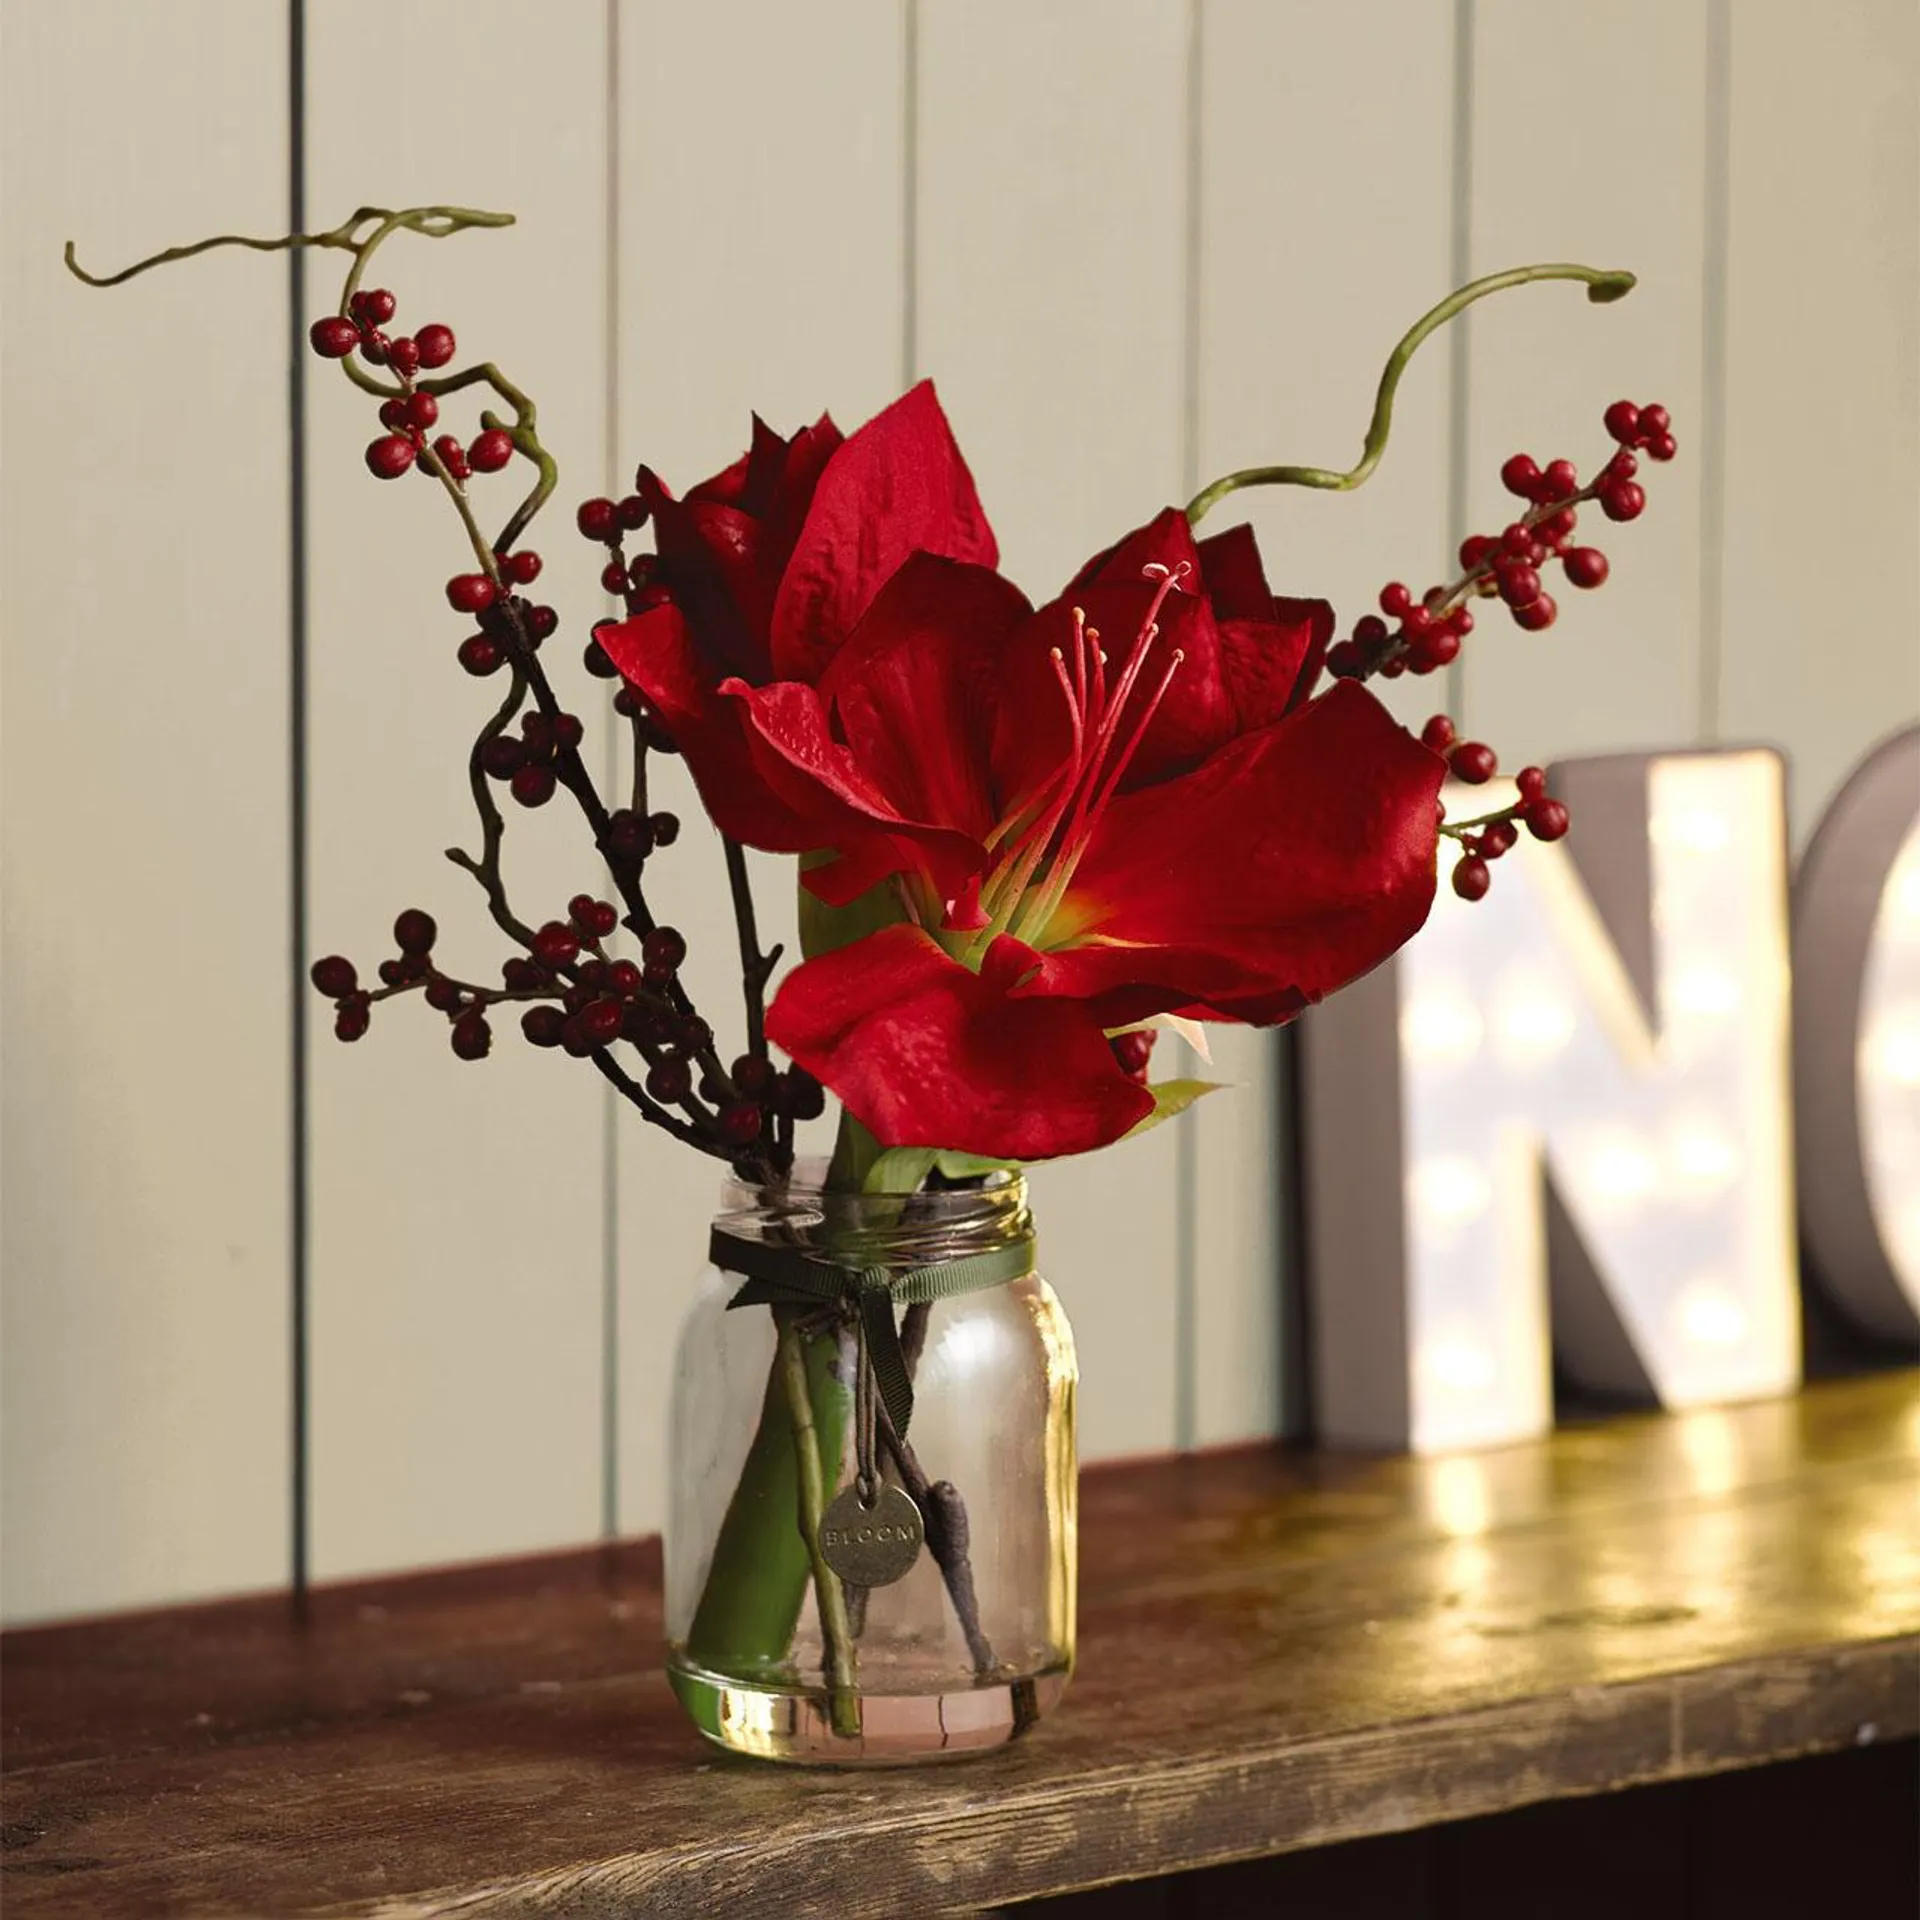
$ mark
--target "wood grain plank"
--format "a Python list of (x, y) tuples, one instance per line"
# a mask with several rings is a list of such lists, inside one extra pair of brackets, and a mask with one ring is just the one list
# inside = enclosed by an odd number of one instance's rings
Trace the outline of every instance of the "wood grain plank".
[[(643, 460), (680, 491), (724, 468), (746, 447), (755, 410), (786, 434), (828, 412), (849, 432), (902, 389), (904, 43), (901, 11), (836, 0), (800, 9), (760, 0), (716, 10), (648, 0), (620, 8), (618, 484)], [(702, 1264), (723, 1170), (621, 1114), (617, 1134), (619, 1278), (619, 1527), (630, 1532), (659, 1527), (666, 1509), (667, 1405), (675, 1333)], [(655, 765), (655, 802), (677, 812), (687, 828), (675, 849), (648, 870), (659, 913), (690, 934), (689, 980), (734, 1054), (743, 1048), (732, 918), (719, 844), (678, 764)], [(754, 861), (761, 937), (797, 956), (794, 862), (771, 858)], [(802, 1141), (802, 1152), (827, 1153), (832, 1135), (824, 1124)]]
[[(921, 10), (918, 107), (917, 370), (935, 377), (998, 534), (1002, 567), (1037, 600), (1049, 599), (1085, 559), (1180, 495), (1184, 428), (1186, 8), (1175, 0), (924, 0)], [(1143, 1453), (1174, 1444), (1178, 1145), (1171, 1126), (1114, 1150), (1037, 1169), (1032, 1181), (1044, 1268), (1073, 1318), (1082, 1365), (1080, 1440), (1084, 1457)]]
[[(1505, 1451), (1506, 1475), (1472, 1527), (1443, 1488), (1450, 1463), (1243, 1451), (1089, 1475), (1082, 1664), (1066, 1706), (1020, 1747), (955, 1769), (898, 1775), (792, 1771), (702, 1756), (659, 1680), (647, 1565), (524, 1571), (526, 1638), (514, 1637), (514, 1576), (393, 1587), (384, 1616), (345, 1593), (295, 1635), (239, 1608), (157, 1618), (144, 1628), (50, 1629), (6, 1639), (8, 1908), (25, 1916), (173, 1912), (839, 1914), (933, 1913), (1335, 1842), (1636, 1783), (1680, 1778), (1920, 1732), (1920, 1547), (1910, 1523), (1920, 1448), (1920, 1373), (1811, 1389), (1797, 1427), (1770, 1408), (1733, 1410), (1733, 1452), (1675, 1439), (1699, 1417), (1631, 1419)], [(123, 1669), (140, 1717), (96, 1760), (71, 1735), (123, 1709), (94, 1676), (101, 1665)], [(235, 1719), (216, 1723), (228, 1675), (256, 1690)]]
[(0, 798), (4, 821), (3, 1177), (5, 1617), (15, 1621), (256, 1587), (285, 1578), (288, 1523), (287, 455), (284, 270), (253, 255), (215, 255), (106, 293), (82, 287), (59, 264), (66, 239), (103, 273), (201, 233), (284, 228), (288, 164), (283, 13), (236, 0), (188, 0), (162, 11), (91, 0), (51, 8), (8, 0), (0, 104), (7, 202), (4, 242), (6, 464), (0, 478), (0, 628), (5, 689)]
[[(1725, 548), (1719, 559), (1725, 638), (1713, 716), (1724, 738), (1778, 742), (1791, 754), (1789, 797), (1797, 845), (1803, 844), (1827, 801), (1872, 744), (1920, 714), (1920, 570), (1914, 566), (1914, 519), (1920, 500), (1920, 364), (1914, 351), (1913, 316), (1920, 307), (1920, 16), (1899, 0), (1845, 0), (1812, 19), (1794, 10), (1731, 6), (1730, 177), (1725, 346)], [(1811, 483), (1779, 449), (1781, 409), (1812, 409), (1820, 421), (1819, 479)]]
[[(441, 1019), (411, 1000), (379, 1014), (365, 1041), (342, 1049), (316, 996), (313, 1009), (312, 1166), (313, 1546), (322, 1576), (579, 1542), (599, 1531), (601, 1471), (602, 1093), (590, 1068), (528, 1048), (504, 1018), (485, 1065), (456, 1062)], [(587, 623), (601, 610), (595, 565), (570, 524), (571, 502), (600, 490), (605, 464), (604, 29), (598, 8), (556, 9), (533, 34), (510, 0), (429, 0), (403, 8), (349, 0), (308, 10), (309, 204), (327, 222), (364, 203), (401, 206), (445, 199), (515, 212), (513, 231), (392, 243), (375, 278), (402, 301), (397, 326), (446, 320), (468, 353), (495, 359), (534, 394), (564, 489), (533, 541), (549, 561), (539, 587), (566, 622), (549, 650), (560, 695), (598, 713), (606, 693), (576, 666)], [(469, 680), (452, 657), (469, 626), (445, 607), (440, 582), (473, 564), (458, 524), (439, 492), (418, 480), (374, 483), (359, 452), (377, 430), (368, 401), (319, 370), (310, 396), (312, 537), (312, 938), (372, 971), (399, 908), (418, 903), (437, 916), (448, 966), (491, 981), (506, 950), (475, 884), (441, 854), (477, 842), (465, 757), (499, 684)], [(537, 925), (604, 880), (586, 829), (564, 796), (536, 816), (509, 804), (507, 874), (522, 915)], [(519, 474), (474, 482), (483, 515), (498, 525), (518, 495)], [(434, 103), (403, 111), (392, 100), (394, 73), (431, 74)], [(448, 403), (448, 427), (477, 431), (478, 405)], [(332, 271), (315, 264), (316, 312), (333, 296)]]
[(1489, 739), (1513, 766), (1579, 754), (1685, 744), (1699, 738), (1704, 721), (1699, 694), (1702, 492), (1712, 451), (1702, 440), (1707, 38), (1705, 0), (1636, 0), (1542, 12), (1517, 0), (1476, 0), (1474, 46), (1471, 258), (1476, 275), (1531, 261), (1572, 260), (1635, 271), (1640, 285), (1626, 301), (1595, 309), (1570, 285), (1523, 288), (1482, 304), (1471, 316), (1467, 517), (1477, 530), (1498, 531), (1512, 502), (1498, 484), (1499, 465), (1515, 449), (1572, 460), (1587, 475), (1612, 451), (1599, 417), (1619, 394), (1669, 405), (1684, 454), (1669, 467), (1646, 466), (1647, 514), (1620, 529), (1588, 508), (1581, 525), (1616, 562), (1609, 584), (1597, 598), (1554, 588), (1562, 618), (1544, 634), (1526, 634), (1490, 611), (1464, 650), (1464, 716), (1473, 736)]
[[(1398, 334), (1446, 291), (1449, 254), (1449, 148), (1452, 21), (1443, 7), (1408, 11), (1386, 38), (1363, 10), (1328, 8), (1303, 0), (1211, 0), (1202, 17), (1198, 478), (1281, 461), (1343, 466), (1355, 458), (1380, 370)], [(1270, 1036), (1223, 1029), (1214, 1033), (1215, 1076), (1234, 1085), (1180, 1123), (1196, 1130), (1197, 1435), (1203, 1445), (1279, 1431), (1290, 1412), (1281, 1406), (1281, 1286), (1277, 1050)], [(1329, 598), (1348, 629), (1389, 578), (1437, 579), (1446, 559), (1448, 362), (1436, 353), (1409, 378), (1385, 466), (1358, 496), (1262, 489), (1231, 496), (1206, 523), (1210, 532), (1247, 520), (1260, 536), (1276, 592)], [(1446, 703), (1438, 681), (1403, 681), (1378, 688), (1394, 711), (1416, 724)], [(1353, 101), (1370, 100), (1369, 139), (1353, 142)]]

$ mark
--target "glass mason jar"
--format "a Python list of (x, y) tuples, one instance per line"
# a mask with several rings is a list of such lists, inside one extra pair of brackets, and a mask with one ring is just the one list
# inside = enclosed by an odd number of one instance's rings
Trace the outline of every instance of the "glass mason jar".
[[(1069, 1324), (1050, 1287), (1031, 1266), (1032, 1223), (1023, 1179), (1001, 1174), (982, 1187), (888, 1196), (830, 1193), (799, 1178), (777, 1189), (727, 1184), (710, 1262), (681, 1330), (671, 1411), (670, 1506), (664, 1541), (669, 1679), (698, 1728), (718, 1745), (767, 1758), (842, 1763), (915, 1761), (992, 1748), (1022, 1733), (1061, 1696), (1073, 1664), (1076, 1593), (1075, 1353)], [(815, 1286), (751, 1289), (742, 1271), (770, 1261)], [(891, 1380), (876, 1312), (898, 1332)], [(855, 1297), (861, 1279), (890, 1291), (877, 1302)], [(874, 1578), (868, 1586), (833, 1570), (834, 1559)], [(929, 1271), (950, 1289), (927, 1299)], [(910, 1533), (915, 1510), (925, 1533), (916, 1547)], [(910, 1380), (910, 1410), (896, 1382)]]

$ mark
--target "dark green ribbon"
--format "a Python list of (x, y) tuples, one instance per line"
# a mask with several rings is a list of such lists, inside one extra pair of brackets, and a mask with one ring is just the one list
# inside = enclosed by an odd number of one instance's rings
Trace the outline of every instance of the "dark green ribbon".
[(973, 1256), (898, 1273), (880, 1264), (858, 1269), (834, 1263), (811, 1249), (766, 1244), (714, 1227), (708, 1257), (718, 1270), (743, 1275), (746, 1282), (728, 1303), (728, 1309), (777, 1303), (801, 1305), (844, 1304), (858, 1315), (879, 1394), (896, 1434), (905, 1437), (915, 1399), (894, 1316), (895, 1306), (926, 1303), (1005, 1284), (1035, 1271), (1035, 1250), (1032, 1236)]

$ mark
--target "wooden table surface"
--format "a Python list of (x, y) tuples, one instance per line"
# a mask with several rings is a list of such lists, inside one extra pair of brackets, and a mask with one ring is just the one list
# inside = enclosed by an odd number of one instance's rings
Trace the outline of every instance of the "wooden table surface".
[(902, 1920), (1443, 1822), (1548, 1799), (1747, 1766), (1920, 1732), (1920, 1372), (1826, 1383), (1784, 1402), (1567, 1429), (1542, 1443), (1427, 1462), (1264, 1449), (1096, 1470), (1084, 1478), (1081, 1666), (1062, 1707), (1018, 1748), (937, 1768), (885, 1773), (784, 1770), (707, 1750), (682, 1720), (661, 1676), (657, 1557), (647, 1544), (328, 1591), (295, 1624), (284, 1601), (253, 1600), (10, 1634), (0, 1645), (5, 1775), (1, 1897), (10, 1920), (47, 1916), (351, 1914), (801, 1916)]

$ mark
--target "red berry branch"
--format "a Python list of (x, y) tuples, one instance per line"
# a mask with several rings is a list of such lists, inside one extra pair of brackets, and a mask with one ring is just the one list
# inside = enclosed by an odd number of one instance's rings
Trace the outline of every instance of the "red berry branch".
[[(1390, 582), (1379, 594), (1380, 613), (1360, 617), (1351, 635), (1328, 649), (1328, 672), (1352, 679), (1430, 674), (1454, 662), (1473, 627), (1472, 599), (1498, 599), (1524, 631), (1543, 631), (1557, 620), (1558, 605), (1543, 583), (1542, 570), (1557, 563), (1573, 587), (1596, 589), (1610, 576), (1609, 556), (1595, 546), (1574, 544), (1580, 506), (1593, 502), (1616, 524), (1635, 520), (1646, 508), (1636, 452), (1663, 463), (1677, 452), (1666, 407), (1620, 400), (1607, 407), (1603, 421), (1617, 448), (1585, 486), (1573, 461), (1555, 458), (1543, 469), (1526, 453), (1516, 453), (1501, 466), (1502, 483), (1530, 505), (1497, 535), (1475, 534), (1458, 549), (1462, 573), (1453, 581), (1428, 588), (1417, 602), (1403, 582)], [(1528, 766), (1518, 775), (1519, 799), (1510, 807), (1470, 821), (1442, 823), (1440, 831), (1463, 847), (1451, 877), (1455, 892), (1468, 901), (1484, 897), (1490, 884), (1489, 864), (1516, 845), (1521, 825), (1540, 840), (1558, 840), (1568, 828), (1565, 804), (1547, 795), (1542, 769)], [(1436, 714), (1421, 733), (1426, 746), (1446, 756), (1453, 776), (1467, 785), (1485, 784), (1499, 771), (1496, 753), (1483, 742), (1459, 739), (1452, 719)]]
[[(313, 985), (336, 1004), (335, 1033), (345, 1042), (365, 1035), (375, 1003), (412, 992), (449, 1020), (451, 1049), (462, 1060), (484, 1059), (493, 1046), (489, 1011), (505, 1003), (527, 1003), (518, 1023), (528, 1043), (588, 1060), (654, 1125), (762, 1180), (791, 1166), (794, 1124), (824, 1111), (824, 1090), (804, 1069), (776, 1070), (764, 1041), (764, 993), (780, 951), (761, 952), (743, 853), (730, 842), (725, 849), (739, 933), (748, 1047), (728, 1064), (682, 981), (687, 940), (652, 914), (644, 886), (647, 863), (679, 837), (677, 817), (647, 807), (647, 754), (675, 750), (657, 716), (624, 685), (612, 703), (633, 729), (634, 773), (630, 805), (608, 809), (581, 755), (584, 722), (560, 704), (539, 654), (560, 623), (556, 611), (524, 594), (542, 576), (543, 558), (520, 540), (557, 485), (558, 467), (540, 442), (534, 402), (489, 361), (452, 370), (458, 341), (443, 322), (391, 332), (399, 305), (391, 290), (361, 285), (376, 249), (398, 230), (440, 239), (469, 228), (511, 225), (511, 216), (445, 207), (361, 210), (335, 230), (264, 240), (227, 235), (163, 252), (104, 279), (85, 273), (67, 247), (67, 265), (91, 285), (112, 286), (150, 268), (225, 244), (272, 252), (296, 246), (342, 250), (353, 256), (337, 312), (314, 321), (309, 344), (377, 402), (379, 433), (364, 451), (369, 472), (388, 481), (417, 469), (440, 486), (462, 521), (475, 566), (446, 580), (447, 605), (474, 623), (455, 656), (472, 677), (507, 673), (507, 690), (478, 733), (469, 756), (469, 781), (482, 832), (479, 853), (447, 852), (483, 888), (493, 920), (521, 949), (503, 961), (499, 988), (448, 975), (432, 959), (438, 929), (429, 914), (409, 907), (394, 924), (397, 953), (379, 964), (379, 988), (364, 988), (351, 961), (333, 954), (312, 966)], [(519, 806), (542, 807), (564, 786), (585, 816), (620, 903), (577, 894), (564, 916), (533, 927), (514, 912), (500, 867), (506, 822), (492, 790), (501, 783)], [(577, 513), (580, 532), (610, 549), (601, 584), (637, 612), (665, 597), (650, 553), (626, 558), (624, 539), (646, 527), (649, 508), (637, 493), (620, 501), (588, 500)], [(517, 457), (532, 463), (534, 482), (493, 539), (483, 534), (471, 488), (476, 476), (503, 473)], [(489, 389), (511, 417), (483, 409), (471, 438), (445, 430), (441, 402), (477, 386)], [(606, 944), (622, 926), (639, 940), (639, 961), (614, 955)], [(595, 678), (614, 677), (596, 638), (588, 640), (584, 665)], [(639, 1057), (637, 1071), (622, 1062), (622, 1047)]]

